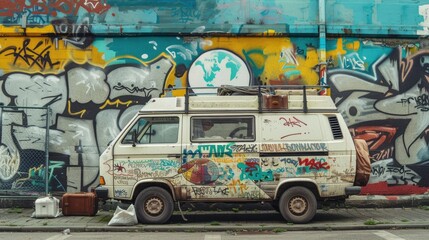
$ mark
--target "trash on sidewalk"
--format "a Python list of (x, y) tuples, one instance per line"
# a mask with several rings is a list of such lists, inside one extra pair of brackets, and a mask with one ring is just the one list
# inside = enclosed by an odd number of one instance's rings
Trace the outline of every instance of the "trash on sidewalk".
[(49, 195), (45, 197), (39, 197), (39, 198), (35, 200), (35, 211), (32, 215), (31, 217), (38, 218), (54, 218), (58, 217), (62, 215), (59, 209), (59, 199), (56, 198)]
[(108, 224), (108, 226), (129, 226), (138, 224), (138, 222), (134, 206), (132, 203), (126, 210), (123, 209), (118, 206), (117, 207), (112, 218), (111, 219)]
[(70, 232), (70, 229), (66, 229), (62, 231), (63, 236), (64, 235), (66, 235), (70, 234), (71, 230)]

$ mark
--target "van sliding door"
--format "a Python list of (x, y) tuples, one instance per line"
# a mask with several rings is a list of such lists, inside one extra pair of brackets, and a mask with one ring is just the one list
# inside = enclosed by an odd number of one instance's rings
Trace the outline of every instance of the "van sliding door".
[(261, 192), (259, 186), (260, 181), (266, 177), (261, 171), (259, 163), (256, 141), (255, 126), (255, 117), (250, 115), (230, 115), (221, 117), (218, 115), (195, 115), (190, 118), (190, 142), (185, 146), (183, 159), (184, 163), (181, 169), (184, 177), (187, 181), (187, 189), (193, 199), (209, 200), (218, 199), (223, 201), (246, 200), (259, 200), (261, 197)]

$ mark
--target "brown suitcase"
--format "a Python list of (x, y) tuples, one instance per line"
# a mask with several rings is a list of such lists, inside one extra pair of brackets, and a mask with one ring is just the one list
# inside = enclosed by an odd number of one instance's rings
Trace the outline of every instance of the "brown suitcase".
[(288, 107), (288, 97), (285, 95), (264, 95), (263, 102), (264, 100), (264, 105), (265, 109), (287, 109)]
[(97, 214), (98, 208), (98, 199), (95, 194), (96, 193), (90, 192), (81, 192), (79, 193), (65, 193), (62, 198), (62, 202), (61, 204), (62, 208), (62, 212), (64, 216), (93, 216)]

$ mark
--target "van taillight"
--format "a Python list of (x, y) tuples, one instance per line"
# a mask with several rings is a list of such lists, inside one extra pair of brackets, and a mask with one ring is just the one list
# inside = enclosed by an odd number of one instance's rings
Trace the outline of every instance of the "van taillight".
[(103, 176), (100, 176), (99, 179), (99, 184), (101, 185), (105, 185), (106, 184), (105, 180)]

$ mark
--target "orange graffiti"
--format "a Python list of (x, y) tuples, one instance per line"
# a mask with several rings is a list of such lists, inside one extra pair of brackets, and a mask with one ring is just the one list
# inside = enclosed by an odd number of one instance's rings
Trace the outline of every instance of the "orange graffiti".
[(122, 102), (121, 100), (117, 99), (116, 101), (112, 102), (110, 100), (106, 100), (104, 104), (102, 106), (101, 105), (99, 109), (103, 109), (107, 107), (108, 106), (112, 106), (116, 105), (116, 107), (119, 107), (121, 105), (129, 107), (128, 106), (134, 101), (128, 100), (130, 101)]
[(69, 99), (68, 102), (67, 106), (68, 112), (71, 116), (75, 116), (80, 115), (80, 118), (82, 118), (86, 112), (86, 110), (82, 110), (78, 112), (74, 112), (74, 114), (71, 110), (71, 102)]

